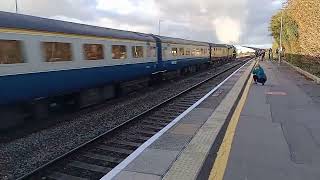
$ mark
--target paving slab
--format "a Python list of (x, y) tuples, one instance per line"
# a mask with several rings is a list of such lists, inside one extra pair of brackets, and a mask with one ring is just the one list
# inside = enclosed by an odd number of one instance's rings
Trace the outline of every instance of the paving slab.
[(174, 151), (155, 149), (147, 148), (144, 152), (144, 153), (139, 156), (130, 164), (125, 168), (125, 171), (137, 172), (151, 174), (162, 176), (165, 173), (179, 153), (178, 151)]
[(171, 133), (167, 133), (162, 136), (155, 142), (150, 146), (150, 148), (155, 149), (161, 149), (166, 150), (179, 151), (185, 147), (188, 144), (192, 137), (192, 135), (175, 134)]
[(201, 125), (209, 118), (213, 111), (213, 109), (209, 108), (198, 108), (198, 107), (193, 110), (195, 111), (192, 111), (186, 115), (186, 116), (181, 119), (181, 122), (187, 124), (197, 124)]
[(147, 174), (134, 172), (127, 171), (123, 171), (121, 172), (113, 179), (118, 180), (160, 180), (161, 178), (161, 176), (159, 176), (151, 174)]
[(202, 124), (193, 124), (181, 123), (177, 125), (170, 130), (169, 131), (170, 133), (184, 135), (194, 135)]

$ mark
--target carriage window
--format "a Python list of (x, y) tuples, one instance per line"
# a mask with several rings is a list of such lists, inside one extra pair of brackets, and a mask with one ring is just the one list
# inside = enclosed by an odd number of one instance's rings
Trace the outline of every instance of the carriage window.
[(200, 56), (201, 54), (201, 52), (199, 48), (197, 48), (196, 51), (196, 56)]
[(126, 59), (127, 57), (127, 53), (126, 46), (122, 45), (112, 45), (112, 59)]
[(43, 47), (45, 55), (45, 61), (47, 62), (51, 62), (68, 61), (72, 61), (72, 54), (71, 45), (70, 43), (52, 42), (43, 42)]
[(135, 58), (143, 58), (144, 57), (143, 52), (143, 47), (141, 46), (132, 46), (132, 57)]
[(184, 53), (188, 56), (192, 55), (191, 54), (191, 53), (190, 49), (186, 49), (186, 53)]
[(22, 63), (24, 62), (22, 58), (22, 52), (21, 41), (13, 40), (0, 40), (0, 64), (13, 64)]
[(204, 55), (204, 49), (202, 47), (200, 50), (200, 56)]
[(173, 56), (177, 56), (178, 54), (178, 48), (172, 48), (172, 52), (171, 50)]
[(196, 56), (196, 49), (192, 49), (192, 56)]
[(99, 60), (104, 59), (103, 45), (99, 44), (84, 44), (84, 45), (85, 59), (90, 60)]
[(147, 56), (150, 57), (156, 57), (156, 47), (150, 46), (148, 46), (147, 52)]
[(164, 47), (162, 50), (162, 55), (164, 58), (169, 57), (169, 54), (170, 52), (167, 47)]
[(185, 55), (184, 48), (179, 48), (179, 56), (184, 56)]

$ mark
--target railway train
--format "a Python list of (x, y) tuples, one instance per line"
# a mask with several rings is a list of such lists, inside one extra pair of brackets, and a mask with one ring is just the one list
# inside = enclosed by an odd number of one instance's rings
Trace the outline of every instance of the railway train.
[(33, 113), (37, 119), (47, 117), (49, 108), (63, 102), (71, 102), (75, 101), (83, 107), (102, 100), (106, 100), (115, 97), (119, 88), (129, 82), (146, 82), (170, 74), (178, 75), (185, 72), (194, 71), (203, 66), (235, 58), (235, 47), (231, 45), (208, 43), (141, 33), (118, 30), (75, 23), (5, 12), (0, 12), (0, 104), (1, 128), (5, 128), (16, 124), (17, 114), (23, 114), (27, 111)]

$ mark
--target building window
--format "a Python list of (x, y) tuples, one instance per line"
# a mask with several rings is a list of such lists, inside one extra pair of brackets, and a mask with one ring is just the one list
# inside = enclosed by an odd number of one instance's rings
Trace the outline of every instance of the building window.
[(177, 56), (178, 54), (178, 48), (172, 48), (172, 52), (171, 50), (172, 56)]
[(112, 59), (126, 59), (127, 57), (127, 53), (126, 46), (122, 45), (112, 45)]
[(179, 56), (184, 56), (185, 55), (184, 48), (179, 48)]
[(85, 58), (87, 60), (99, 60), (104, 59), (103, 45), (99, 44), (84, 44), (84, 48)]
[(72, 56), (71, 43), (52, 42), (43, 42), (43, 46), (45, 55), (45, 61), (47, 62), (51, 62), (68, 61), (72, 61)]
[(21, 41), (13, 40), (0, 40), (0, 64), (13, 64), (22, 63), (24, 62), (22, 58), (22, 48)]
[(147, 57), (156, 57), (156, 47), (152, 46), (148, 46), (147, 51)]
[(144, 56), (143, 50), (143, 46), (132, 46), (132, 57), (135, 58), (143, 58)]
[(191, 53), (190, 49), (186, 49), (186, 53), (184, 53), (188, 56), (192, 55), (191, 54)]

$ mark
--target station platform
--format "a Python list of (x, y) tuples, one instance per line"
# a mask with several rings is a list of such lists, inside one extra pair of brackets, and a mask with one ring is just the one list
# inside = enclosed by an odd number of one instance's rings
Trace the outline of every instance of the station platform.
[(301, 75), (285, 64), (280, 65), (270, 62), (260, 62), (268, 77), (268, 82), (264, 86), (252, 84), (251, 71), (257, 61), (253, 60), (249, 62), (229, 77), (158, 133), (140, 147), (124, 161), (101, 179), (105, 180), (109, 179), (126, 180), (156, 180), (160, 179), (173, 180), (184, 180), (203, 179), (224, 180), (291, 179), (306, 179), (311, 180), (320, 179), (320, 86)]
[[(235, 131), (229, 156), (224, 175), (218, 175), (217, 170), (212, 170), (210, 179), (218, 179), (231, 180), (247, 179), (272, 180), (320, 180), (320, 174), (320, 86), (295, 71), (284, 62), (280, 67), (277, 63), (265, 62), (260, 62), (268, 77), (268, 81), (264, 86), (252, 84), (246, 102), (240, 116), (238, 124)], [(221, 154), (228, 154), (229, 149), (225, 148)], [(220, 166), (215, 163), (216, 167)]]

